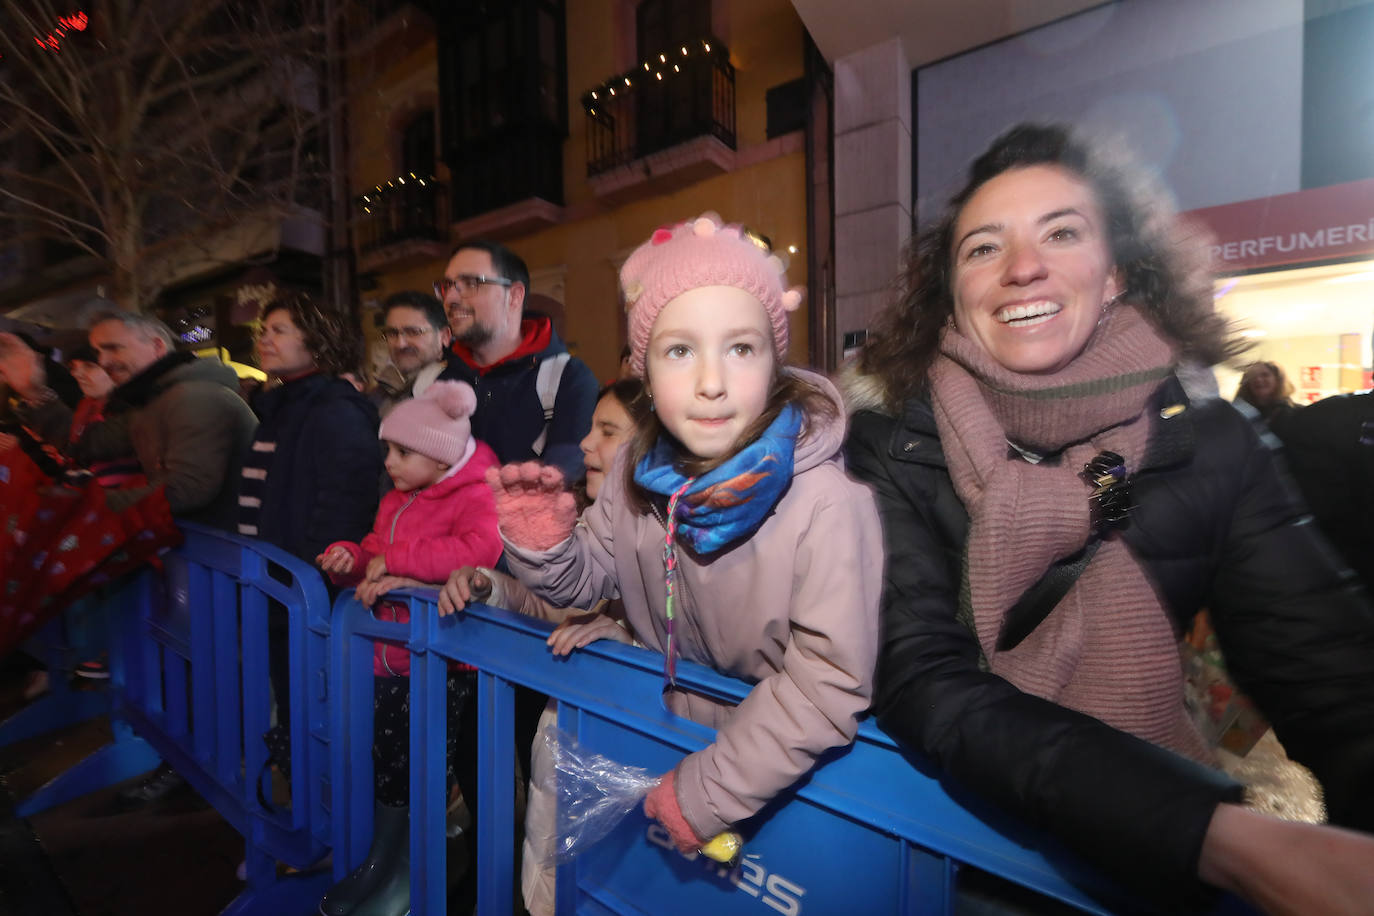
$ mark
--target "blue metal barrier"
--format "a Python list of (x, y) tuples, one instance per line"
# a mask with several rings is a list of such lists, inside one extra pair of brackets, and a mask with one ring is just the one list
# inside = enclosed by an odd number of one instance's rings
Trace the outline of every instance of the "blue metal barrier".
[[(732, 871), (700, 857), (686, 859), (675, 852), (665, 831), (636, 810), (596, 846), (557, 871), (559, 913), (739, 914), (836, 912), (950, 914), (964, 891), (959, 879), (974, 868), (1089, 913), (1139, 913), (1143, 906), (1035, 832), (1017, 826), (970, 800), (955, 800), (932, 774), (923, 772), (870, 723), (864, 723), (854, 746), (828, 755), (798, 786), (739, 828), (745, 837), (745, 859)], [(335, 603), (334, 672), (349, 686), (332, 713), (339, 734), (371, 735), (371, 639), (407, 644), (412, 655), (411, 834), (412, 905), (417, 916), (444, 913), (444, 680), (449, 658), (479, 667), (480, 809), (478, 913), (512, 913), (513, 857), (513, 684), (527, 685), (560, 701), (559, 725), (588, 749), (661, 773), (712, 740), (712, 731), (667, 712), (661, 700), (661, 656), (605, 641), (556, 660), (544, 646), (549, 625), (502, 610), (478, 607), (458, 616), (438, 619), (433, 592), (412, 591), (410, 625), (379, 622), (347, 593)], [(335, 820), (336, 877), (363, 859), (369, 836), (370, 805), (354, 803), (352, 823)], [(750, 687), (697, 665), (682, 663), (677, 676), (683, 688), (738, 702)], [(358, 799), (371, 799), (370, 764), (345, 769), (345, 748), (334, 746), (335, 790)]]
[[(307, 870), (330, 852), (331, 819), (329, 779), (328, 650), (330, 601), (319, 571), (271, 545), (196, 525), (183, 523), (184, 545), (162, 555), (162, 571), (140, 573), (112, 598), (111, 676), (108, 709), (116, 740), (62, 775), (19, 808), (24, 815), (118, 781), (165, 760), (245, 838), (248, 887), (223, 913), (269, 916), (314, 913), (331, 880), (327, 870), (278, 878), (277, 862)], [(268, 672), (269, 609), (286, 616), (289, 641), (291, 762), (290, 803), (272, 803), (273, 787), (262, 736), (270, 726), (273, 705)]]
[[(0, 745), (5, 745), (112, 713), (114, 697), (125, 681), (124, 657), (119, 639), (109, 646), (110, 681), (87, 690), (74, 690), (68, 681), (73, 660), (65, 613), (47, 624), (27, 647), (38, 654), (50, 675), (50, 691), (0, 724)], [(151, 769), (158, 764), (158, 755), (147, 742), (136, 736), (126, 721), (110, 716), (111, 742), (78, 762), (17, 804), (15, 813), (25, 818)], [(111, 620), (127, 618), (150, 589), (150, 573), (128, 577), (120, 587), (112, 590), (101, 611)]]
[(0, 747), (63, 728), (108, 713), (110, 706), (109, 693), (102, 689), (81, 690), (73, 689), (68, 679), (73, 662), (64, 618), (60, 616), (50, 622), (25, 644), (24, 648), (36, 656), (50, 676), (48, 691), (0, 723)]
[[(186, 544), (166, 555), (163, 574), (144, 573), (119, 593), (111, 658), (114, 744), (39, 793), (46, 805), (118, 780), (111, 762), (165, 758), (245, 837), (249, 885), (225, 914), (312, 914), (329, 883), (346, 875), (366, 854), (372, 830), (372, 640), (382, 639), (406, 646), (411, 654), (411, 889), (414, 914), (432, 916), (446, 912), (445, 674), (450, 659), (478, 667), (479, 797), (478, 914), (514, 912), (514, 684), (526, 685), (560, 701), (559, 724), (587, 749), (660, 773), (712, 740), (711, 730), (671, 714), (662, 705), (661, 656), (606, 641), (555, 659), (544, 644), (549, 625), (509, 612), (481, 607), (440, 620), (431, 590), (400, 593), (412, 606), (409, 625), (379, 621), (347, 592), (330, 610), (322, 580), (313, 567), (260, 542), (186, 524)], [(1139, 913), (1143, 907), (1044, 838), (950, 792), (867, 722), (852, 747), (828, 754), (802, 782), (742, 826), (746, 856), (736, 869), (677, 854), (665, 832), (637, 809), (596, 846), (557, 871), (559, 913), (740, 914), (828, 912), (950, 914), (968, 889), (963, 877), (980, 871), (1088, 913)], [(272, 794), (261, 736), (269, 725), (268, 628), (269, 602), (288, 614), (292, 769), (289, 807), (263, 806), (258, 793)], [(680, 687), (737, 703), (750, 686), (684, 662), (678, 672)], [(306, 869), (333, 849), (333, 871), (278, 879), (276, 862)]]

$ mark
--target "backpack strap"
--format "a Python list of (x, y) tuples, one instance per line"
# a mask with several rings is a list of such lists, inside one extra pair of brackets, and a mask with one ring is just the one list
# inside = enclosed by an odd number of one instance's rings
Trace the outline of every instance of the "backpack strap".
[(1080, 551), (1055, 563), (1038, 581), (1028, 588), (1004, 617), (997, 643), (997, 651), (1007, 651), (1016, 647), (1046, 618), (1068, 591), (1086, 568), (1101, 544), (1101, 539), (1094, 535)]
[(564, 370), (572, 355), (564, 351), (541, 362), (538, 369), (535, 386), (544, 415), (544, 424), (539, 435), (531, 446), (535, 456), (542, 455), (547, 443), (548, 433), (554, 413), (554, 406)]

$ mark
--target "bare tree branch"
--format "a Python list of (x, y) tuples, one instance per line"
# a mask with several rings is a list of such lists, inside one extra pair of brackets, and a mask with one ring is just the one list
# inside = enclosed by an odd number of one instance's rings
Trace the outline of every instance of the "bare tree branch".
[(247, 220), (282, 220), (320, 209), (328, 171), (321, 134), (331, 114), (322, 99), (328, 12), (342, 17), (348, 3), (310, 0), (86, 0), (84, 28), (58, 18), (72, 13), (49, 0), (5, 0), (7, 22), (0, 32), (0, 248), (42, 237), (73, 245), (96, 256), (109, 273), (117, 302), (148, 305), (165, 284), (168, 259), (189, 251), (188, 258), (213, 261), (226, 233)]

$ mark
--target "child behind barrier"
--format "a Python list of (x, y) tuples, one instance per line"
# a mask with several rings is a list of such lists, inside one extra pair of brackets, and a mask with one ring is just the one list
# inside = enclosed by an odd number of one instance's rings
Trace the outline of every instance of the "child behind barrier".
[[(440, 597), (439, 614), (444, 615), (462, 609), (471, 599), (559, 623), (547, 642), (555, 655), (564, 655), (599, 638), (612, 638), (627, 642), (632, 640), (620, 623), (624, 616), (618, 602), (601, 602), (605, 613), (555, 607), (535, 596), (518, 581), (493, 570), (466, 567), (451, 574)], [(541, 717), (532, 749), (521, 872), (524, 903), (531, 916), (550, 916), (554, 911), (554, 866), (548, 864), (556, 830), (552, 762), (543, 734), (545, 727), (556, 723), (556, 703), (550, 701)], [(597, 499), (620, 446), (631, 439), (637, 424), (648, 411), (641, 381), (632, 378), (619, 380), (601, 389), (589, 433), (580, 443), (587, 473), (581, 487), (587, 504)]]
[[(386, 592), (403, 587), (442, 583), (455, 567), (496, 564), (501, 552), (492, 493), (484, 482), (484, 473), (498, 463), (491, 449), (471, 436), (469, 418), (477, 403), (474, 391), (466, 382), (435, 382), (419, 397), (398, 404), (381, 424), (379, 437), (389, 444), (385, 467), (395, 487), (382, 500), (373, 531), (359, 543), (334, 542), (319, 556), (316, 562), (339, 585), (356, 585), (358, 599), (383, 619), (407, 624), (410, 612), (405, 602), (378, 601)], [(374, 648), (375, 699), (373, 760), (376, 809), (372, 847), (363, 864), (329, 891), (320, 906), (325, 916), (343, 916), (366, 901), (368, 913), (401, 915), (409, 910), (408, 808), (409, 804), (409, 655), (404, 646), (377, 641)], [(461, 717), (473, 689), (471, 672), (450, 670), (447, 687), (448, 708), (447, 757), (451, 783)]]
[[(820, 375), (781, 366), (788, 344), (788, 313), (800, 304), (800, 290), (785, 289), (783, 263), (744, 230), (709, 215), (655, 232), (622, 267), (634, 369), (645, 378), (653, 411), (607, 476), (599, 499), (579, 519), (556, 469), (508, 465), (492, 476), (508, 560), (517, 576), (554, 604), (585, 607), (619, 594), (634, 637), (663, 654), (670, 710), (719, 730), (715, 742), (682, 760), (647, 796), (644, 811), (667, 829), (680, 852), (689, 853), (761, 808), (807, 773), (824, 751), (850, 743), (869, 701), (876, 650), (883, 547), (878, 516), (870, 491), (846, 477), (838, 456), (845, 428), (838, 392)], [(757, 683), (738, 708), (675, 688), (675, 666), (678, 656)]]

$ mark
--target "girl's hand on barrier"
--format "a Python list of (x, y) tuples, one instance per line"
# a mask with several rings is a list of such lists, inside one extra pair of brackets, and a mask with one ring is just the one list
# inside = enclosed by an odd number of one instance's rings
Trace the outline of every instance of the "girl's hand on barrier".
[(1329, 826), (1284, 821), (1232, 804), (1220, 804), (1215, 811), (1203, 842), (1198, 868), (1199, 876), (1206, 882), (1234, 893), (1270, 914), (1330, 914), (1334, 916), (1374, 915), (1374, 836)]
[(486, 480), (495, 497), (499, 527), (504, 538), (515, 546), (535, 550), (546, 550), (558, 545), (571, 535), (577, 519), (576, 505), (572, 494), (565, 489), (563, 475), (559, 469), (534, 462), (526, 462), (487, 469)]
[(387, 569), (384, 555), (378, 554), (369, 561), (366, 569), (364, 578), (369, 581), (376, 581), (387, 575)]
[(603, 639), (609, 639), (627, 644), (633, 644), (633, 640), (629, 633), (613, 618), (600, 612), (569, 616), (555, 628), (546, 641), (555, 656), (566, 656), (576, 648), (583, 648), (592, 642)]
[(337, 575), (348, 575), (354, 570), (354, 559), (352, 553), (346, 548), (341, 545), (333, 545), (316, 558), (316, 563), (324, 572)]
[(355, 593), (361, 603), (368, 608), (373, 607), (380, 598), (389, 592), (407, 588), (425, 588), (432, 587), (432, 583), (426, 583), (412, 578), (392, 575), (385, 575), (374, 581), (363, 581), (356, 589)]
[(466, 566), (452, 572), (441, 590), (438, 605), (439, 616), (444, 616), (461, 611), (472, 601), (484, 602), (491, 596), (493, 582), (486, 570)]

